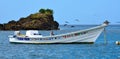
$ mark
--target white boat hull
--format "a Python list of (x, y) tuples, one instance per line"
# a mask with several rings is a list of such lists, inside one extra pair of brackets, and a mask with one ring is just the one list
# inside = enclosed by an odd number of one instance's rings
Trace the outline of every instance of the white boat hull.
[(94, 27), (89, 29), (83, 30), (78, 31), (65, 34), (51, 36), (41, 37), (17, 37), (9, 36), (9, 40), (10, 42), (19, 43), (38, 43), (42, 44), (49, 43), (94, 43), (104, 29), (105, 26), (106, 28), (106, 25), (102, 25), (100, 26)]

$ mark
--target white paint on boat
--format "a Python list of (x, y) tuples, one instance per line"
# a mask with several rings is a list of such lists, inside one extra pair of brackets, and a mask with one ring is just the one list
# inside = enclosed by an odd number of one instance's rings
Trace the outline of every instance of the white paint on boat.
[(70, 43), (74, 42), (79, 43), (86, 42), (90, 43), (88, 42), (93, 42), (94, 43), (104, 29), (108, 24), (105, 23), (103, 24), (102, 25), (87, 29), (83, 30), (81, 30), (77, 31), (64, 34), (56, 35), (51, 36), (50, 34), (50, 36), (46, 36), (38, 35), (39, 34), (37, 30), (33, 31), (35, 30), (29, 30), (27, 31), (25, 36), (19, 36), (21, 35), (16, 36), (18, 35), (14, 36), (15, 35), (9, 36), (9, 40), (10, 42), (21, 43)]

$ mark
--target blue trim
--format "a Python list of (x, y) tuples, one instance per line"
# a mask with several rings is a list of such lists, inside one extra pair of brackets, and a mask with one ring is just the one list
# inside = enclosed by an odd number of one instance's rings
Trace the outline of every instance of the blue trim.
[(19, 40), (31, 40), (28, 38), (16, 38)]

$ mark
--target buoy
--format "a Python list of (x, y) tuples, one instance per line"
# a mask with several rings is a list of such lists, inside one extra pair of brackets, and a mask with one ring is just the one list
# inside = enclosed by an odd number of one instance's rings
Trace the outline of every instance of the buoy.
[(120, 45), (120, 41), (116, 41), (116, 44), (119, 45)]

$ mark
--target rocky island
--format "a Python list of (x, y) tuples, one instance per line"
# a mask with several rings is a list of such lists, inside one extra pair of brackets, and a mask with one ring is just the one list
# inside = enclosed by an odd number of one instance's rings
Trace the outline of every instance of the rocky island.
[(29, 16), (22, 18), (21, 17), (18, 21), (12, 20), (7, 23), (3, 24), (0, 24), (0, 30), (58, 30), (59, 29), (58, 26), (59, 28), (59, 23), (58, 22), (54, 20), (53, 14), (53, 10), (49, 9), (40, 9), (39, 12), (32, 14), (29, 15)]

